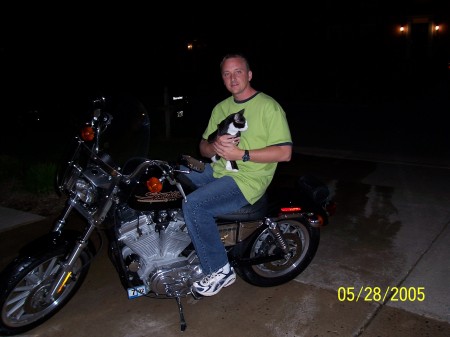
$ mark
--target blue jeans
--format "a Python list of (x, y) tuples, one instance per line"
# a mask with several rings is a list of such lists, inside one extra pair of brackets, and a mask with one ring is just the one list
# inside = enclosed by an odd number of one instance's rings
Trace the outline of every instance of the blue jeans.
[(212, 168), (210, 164), (205, 164), (205, 170), (201, 173), (193, 171), (186, 175), (198, 189), (187, 195), (187, 202), (183, 202), (182, 205), (185, 221), (203, 271), (206, 275), (216, 271), (228, 263), (227, 253), (221, 240), (216, 222), (215, 221), (215, 216), (232, 212), (248, 204), (248, 203), (233, 178), (227, 176), (220, 178), (214, 178)]

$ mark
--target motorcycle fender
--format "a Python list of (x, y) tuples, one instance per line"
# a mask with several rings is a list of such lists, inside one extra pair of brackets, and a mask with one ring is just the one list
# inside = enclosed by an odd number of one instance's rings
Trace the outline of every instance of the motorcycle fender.
[[(71, 230), (67, 230), (62, 233), (50, 232), (30, 242), (20, 249), (19, 254), (23, 256), (40, 254), (45, 252), (51, 250), (62, 248), (67, 248), (73, 245), (79, 238), (81, 234), (80, 232)], [(92, 242), (90, 241), (87, 248), (91, 255), (95, 255), (98, 250)]]

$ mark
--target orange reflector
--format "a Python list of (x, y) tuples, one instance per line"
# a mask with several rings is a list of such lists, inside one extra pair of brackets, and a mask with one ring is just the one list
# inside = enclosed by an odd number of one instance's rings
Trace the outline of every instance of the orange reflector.
[(288, 212), (297, 212), (301, 211), (301, 207), (283, 207), (282, 209), (281, 207), (281, 212), (285, 213)]
[(319, 214), (317, 214), (317, 219), (321, 227), (322, 226), (323, 226), (325, 222), (323, 216)]
[(162, 185), (161, 181), (157, 178), (155, 177), (151, 177), (151, 178), (147, 180), (146, 185), (147, 183), (147, 187), (150, 192), (155, 193), (160, 192), (162, 189)]
[(94, 139), (95, 133), (92, 127), (90, 126), (85, 126), (81, 131), (81, 138), (85, 141), (91, 141)]
[(72, 274), (72, 272), (69, 272), (62, 283), (60, 287), (57, 291), (58, 294), (61, 293), (61, 292), (66, 284), (67, 282), (67, 281)]

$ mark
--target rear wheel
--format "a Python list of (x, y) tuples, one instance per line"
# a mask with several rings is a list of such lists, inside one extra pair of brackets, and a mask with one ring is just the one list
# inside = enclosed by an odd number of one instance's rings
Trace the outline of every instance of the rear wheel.
[(61, 292), (50, 302), (45, 301), (45, 298), (53, 281), (60, 270), (64, 261), (66, 254), (66, 250), (61, 248), (50, 251), (34, 257), (25, 257), (17, 259), (6, 268), (2, 273), (0, 279), (0, 304), (1, 310), (0, 335), (14, 335), (28, 331), (36, 327), (46, 321), (59, 311), (72, 297), (78, 290), (85, 279), (89, 268), (89, 256), (83, 252), (76, 262), (69, 280), (66, 284)]
[[(249, 283), (258, 286), (265, 287), (276, 286), (287, 282), (293, 279), (297, 276), (309, 265), (316, 253), (320, 239), (320, 229), (312, 227), (299, 221), (293, 220), (280, 220), (278, 225), (288, 246), (289, 252), (283, 259), (251, 266), (237, 267), (236, 270), (243, 279)], [(278, 246), (276, 240), (268, 229), (264, 229), (246, 248), (245, 258), (253, 258), (273, 255)]]

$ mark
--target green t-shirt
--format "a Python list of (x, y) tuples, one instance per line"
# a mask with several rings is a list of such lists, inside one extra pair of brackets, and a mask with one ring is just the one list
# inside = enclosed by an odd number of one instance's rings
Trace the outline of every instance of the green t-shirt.
[[(255, 150), (269, 146), (278, 145), (292, 145), (292, 141), (290, 131), (285, 113), (279, 103), (271, 97), (261, 92), (260, 92), (245, 101), (236, 102), (232, 96), (224, 100), (216, 105), (213, 110), (207, 127), (202, 138), (207, 139), (210, 134), (216, 131), (218, 124), (229, 115), (245, 109), (244, 115), (248, 124), (248, 130), (241, 132), (239, 147), (241, 149)], [(226, 175), (233, 177), (245, 197), (249, 203), (253, 204), (263, 195), (273, 178), (278, 163), (257, 163), (249, 161), (245, 162), (238, 160), (237, 164), (239, 168), (238, 172), (229, 171), (225, 167), (227, 161), (222, 158), (213, 164), (214, 177), (219, 178)]]

